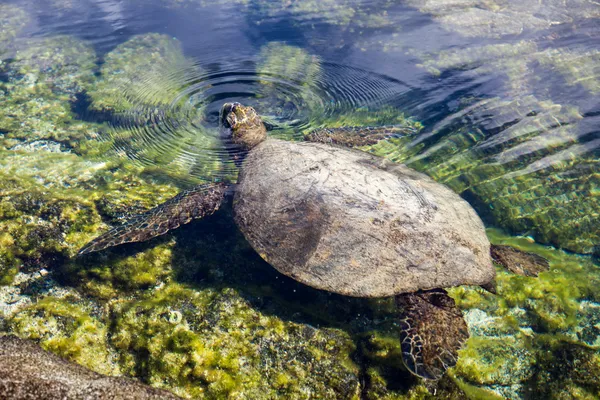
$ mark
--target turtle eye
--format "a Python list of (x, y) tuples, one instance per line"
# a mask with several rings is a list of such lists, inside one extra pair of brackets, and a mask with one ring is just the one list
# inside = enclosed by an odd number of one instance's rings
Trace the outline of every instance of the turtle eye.
[(237, 123), (237, 118), (234, 112), (233, 113), (234, 109), (232, 107), (232, 112), (229, 113), (226, 118), (228, 124), (230, 128), (235, 128), (235, 126)]

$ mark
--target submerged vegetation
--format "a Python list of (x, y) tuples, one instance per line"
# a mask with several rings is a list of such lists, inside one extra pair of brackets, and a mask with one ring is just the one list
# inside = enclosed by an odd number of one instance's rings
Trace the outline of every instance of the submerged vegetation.
[[(437, 398), (528, 398), (533, 393), (543, 398), (600, 398), (600, 269), (593, 257), (577, 255), (559, 249), (598, 254), (600, 176), (598, 172), (598, 140), (585, 122), (589, 108), (577, 95), (596, 96), (600, 91), (599, 52), (575, 46), (551, 48), (531, 38), (427, 53), (398, 46), (414, 57), (422, 71), (433, 79), (455, 74), (466, 79), (500, 79), (503, 93), (460, 98), (452, 115), (428, 127), (391, 106), (356, 107), (340, 115), (316, 115), (310, 121), (319, 126), (377, 125), (390, 124), (408, 126), (418, 134), (384, 142), (364, 149), (424, 171), (466, 197), (486, 221), (511, 232), (487, 231), (492, 243), (506, 244), (541, 255), (550, 261), (550, 270), (536, 278), (518, 276), (498, 267), (497, 295), (474, 287), (457, 287), (449, 291), (465, 315), (472, 336), (454, 369), (438, 383), (419, 381), (402, 368), (396, 309), (390, 299), (354, 299), (313, 290), (276, 272), (256, 255), (234, 226), (228, 206), (211, 217), (166, 236), (85, 257), (74, 257), (79, 247), (125, 217), (159, 204), (190, 184), (228, 169), (222, 158), (189, 158), (189, 148), (219, 148), (218, 137), (205, 126), (205, 108), (192, 109), (179, 96), (183, 83), (203, 70), (186, 57), (178, 40), (155, 32), (127, 38), (99, 58), (92, 46), (72, 36), (18, 37), (31, 19), (24, 10), (12, 5), (0, 5), (0, 304), (1, 331), (38, 341), (44, 348), (103, 374), (131, 376), (186, 398), (275, 398), (422, 399)], [(560, 2), (485, 2), (485, 6), (432, 0), (413, 4), (447, 29), (464, 36), (498, 38), (598, 16), (591, 2), (576, 1), (566, 8)], [(388, 14), (366, 10), (349, 1), (306, 2), (240, 1), (233, 5), (261, 13), (264, 19), (289, 15), (320, 16), (319, 22), (343, 29), (389, 29)], [(285, 77), (303, 89), (323, 79), (326, 66), (307, 50), (273, 41), (260, 49), (256, 73), (263, 78), (264, 107), (285, 107), (286, 99), (270, 99), (276, 92), (267, 77)], [(176, 134), (152, 138), (145, 129), (158, 124)], [(179, 7), (215, 5), (205, 0), (168, 1)], [(304, 109), (318, 114), (321, 106), (310, 97), (301, 97)], [(558, 92), (544, 77), (551, 73), (560, 77)]]

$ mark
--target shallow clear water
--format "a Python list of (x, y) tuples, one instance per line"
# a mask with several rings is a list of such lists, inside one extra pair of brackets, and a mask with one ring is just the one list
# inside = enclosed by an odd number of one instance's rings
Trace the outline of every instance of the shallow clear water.
[[(403, 370), (383, 309), (390, 307), (319, 294), (272, 272), (245, 244), (226, 213), (212, 218), (213, 227), (203, 222), (150, 246), (134, 247), (80, 264), (73, 257), (80, 246), (124, 217), (155, 205), (194, 183), (235, 180), (237, 172), (217, 129), (221, 104), (236, 101), (255, 107), (267, 123), (270, 135), (294, 141), (318, 127), (405, 125), (414, 133), (362, 148), (419, 170), (452, 188), (473, 206), (487, 225), (492, 243), (507, 243), (550, 259), (550, 270), (535, 278), (518, 277), (499, 270), (499, 294), (495, 297), (470, 287), (450, 292), (464, 312), (473, 338), (440, 392), (479, 398), (600, 398), (600, 388), (591, 377), (600, 375), (600, 303), (597, 288), (600, 241), (600, 5), (592, 1), (384, 1), (166, 0), (136, 1), (96, 0), (0, 1), (0, 196), (0, 243), (5, 249), (0, 255), (4, 284), (2, 326), (100, 372), (129, 375), (184, 396), (232, 397), (255, 398), (260, 385), (240, 378), (243, 374), (272, 374), (263, 381), (265, 396), (333, 398), (420, 398), (427, 389)], [(119, 332), (143, 336), (125, 308), (113, 305), (108, 316), (97, 311), (112, 300), (158, 302), (156, 293), (173, 280), (206, 297), (210, 291), (232, 288), (259, 319), (279, 318), (286, 330), (294, 322), (303, 329), (340, 329), (339, 346), (322, 357), (335, 365), (354, 365), (333, 375), (356, 374), (357, 387), (325, 379), (295, 386), (303, 377), (328, 368), (325, 364), (291, 372), (279, 352), (268, 356), (272, 369), (228, 365), (222, 353), (205, 368), (229, 371), (227, 376), (187, 374), (175, 360), (144, 370), (138, 352), (148, 352), (151, 365), (174, 354), (120, 338)], [(90, 324), (104, 343), (105, 360), (94, 362), (81, 349), (68, 352), (79, 328), (36, 332), (37, 323), (25, 317), (45, 297), (76, 298)], [(187, 323), (196, 340), (218, 347), (219, 340), (230, 341), (229, 326), (207, 339), (202, 327)], [(51, 282), (30, 290), (16, 289), (41, 269), (50, 273)], [(69, 313), (45, 307), (48, 322)], [(252, 336), (245, 348), (227, 347), (234, 354), (263, 339)], [(195, 353), (189, 349), (173, 352), (185, 357)], [(230, 305), (231, 297), (212, 302)], [(201, 232), (198, 242), (187, 238)]]

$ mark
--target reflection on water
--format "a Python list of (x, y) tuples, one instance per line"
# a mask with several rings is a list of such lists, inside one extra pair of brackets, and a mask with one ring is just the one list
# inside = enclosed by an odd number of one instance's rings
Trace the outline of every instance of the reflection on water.
[[(600, 388), (586, 377), (600, 374), (598, 272), (593, 257), (600, 253), (600, 100), (600, 5), (590, 0), (540, 1), (240, 0), (231, 1), (189, 0), (118, 1), (114, 0), (4, 1), (0, 5), (0, 260), (2, 326), (98, 371), (132, 375), (185, 396), (308, 397), (401, 398), (421, 395), (426, 389), (398, 367), (398, 345), (384, 304), (372, 304), (320, 294), (277, 276), (242, 243), (225, 216), (212, 218), (219, 230), (203, 224), (187, 231), (203, 238), (172, 237), (147, 246), (82, 262), (71, 260), (78, 247), (127, 215), (152, 207), (194, 182), (235, 180), (237, 172), (218, 129), (218, 111), (224, 102), (238, 101), (256, 108), (265, 119), (272, 136), (294, 141), (318, 127), (408, 125), (418, 133), (363, 148), (420, 170), (453, 188), (472, 204), (488, 225), (519, 236), (516, 240), (490, 231), (491, 240), (516, 244), (551, 258), (552, 270), (535, 280), (501, 273), (497, 297), (466, 287), (452, 293), (464, 311), (473, 337), (454, 373), (437, 387), (443, 394), (458, 390), (473, 398), (495, 395), (511, 398), (581, 398), (599, 396)], [(156, 312), (183, 312), (182, 339), (165, 346), (171, 328)], [(159, 319), (155, 348), (140, 326)], [(244, 332), (238, 346), (231, 332)], [(498, 343), (510, 344), (510, 355)], [(287, 287), (303, 295), (289, 295)]]

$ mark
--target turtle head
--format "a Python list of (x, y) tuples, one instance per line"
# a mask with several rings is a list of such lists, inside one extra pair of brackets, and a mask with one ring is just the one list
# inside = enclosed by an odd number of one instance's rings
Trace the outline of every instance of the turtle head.
[(244, 146), (248, 150), (254, 147), (266, 139), (267, 135), (265, 126), (257, 112), (252, 107), (244, 105), (237, 103), (225, 103), (222, 107), (220, 113), (220, 123), (223, 129), (231, 135), (231, 140), (236, 144)]

